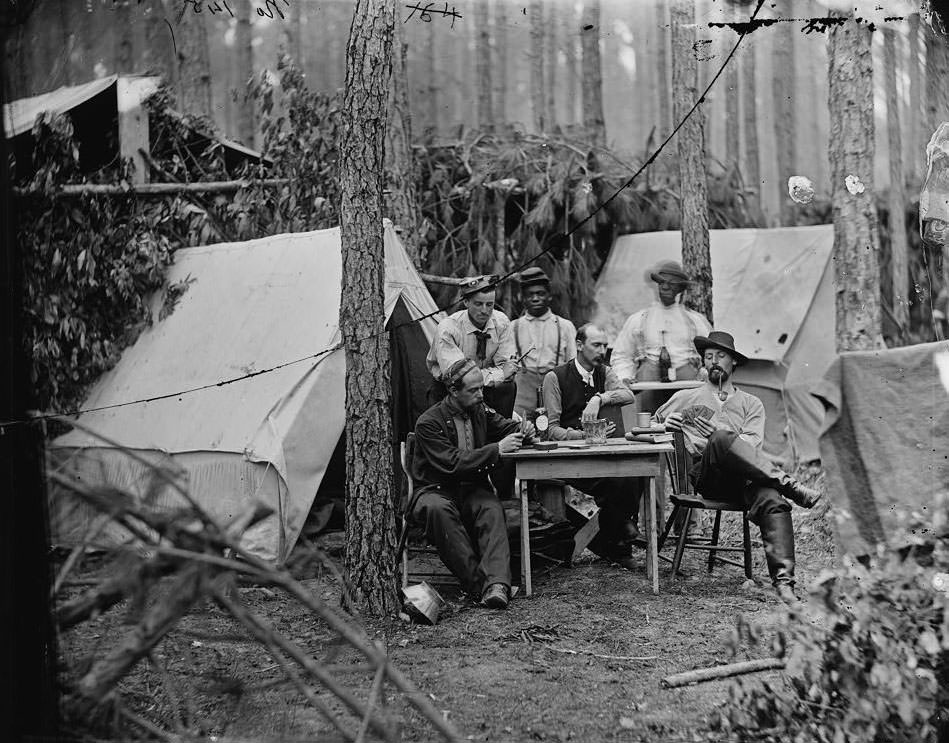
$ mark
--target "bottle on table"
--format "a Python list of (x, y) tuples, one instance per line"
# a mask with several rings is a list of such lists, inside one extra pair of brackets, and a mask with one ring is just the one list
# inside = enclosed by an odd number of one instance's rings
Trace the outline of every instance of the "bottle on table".
[(533, 421), (537, 434), (538, 441), (546, 441), (549, 427), (549, 418), (546, 408), (544, 404), (542, 387), (538, 387), (536, 391), (536, 407), (532, 415)]
[(665, 343), (665, 337), (666, 331), (662, 330), (662, 343), (659, 354), (659, 369), (661, 382), (668, 382), (673, 381), (674, 375), (674, 370), (672, 370), (671, 357)]

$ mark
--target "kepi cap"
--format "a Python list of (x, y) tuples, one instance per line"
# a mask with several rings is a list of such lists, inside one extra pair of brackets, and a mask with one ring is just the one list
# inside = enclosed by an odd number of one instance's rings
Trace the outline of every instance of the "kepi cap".
[(472, 295), (480, 292), (489, 291), (494, 291), (499, 280), (498, 275), (483, 275), (469, 278), (461, 287), (461, 294), (463, 298), (467, 298)]
[(550, 280), (546, 273), (538, 266), (533, 266), (526, 269), (519, 274), (519, 283), (522, 288), (535, 284), (543, 284), (550, 285)]

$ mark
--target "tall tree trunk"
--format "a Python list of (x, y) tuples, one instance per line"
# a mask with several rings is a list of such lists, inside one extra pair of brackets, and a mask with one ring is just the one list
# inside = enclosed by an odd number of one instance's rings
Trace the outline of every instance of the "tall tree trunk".
[(544, 3), (540, 0), (532, 0), (529, 7), (530, 23), (530, 93), (534, 127), (539, 134), (547, 130), (547, 123), (545, 115), (545, 95), (546, 87), (544, 77), (544, 28), (543, 24), (544, 12)]
[(880, 247), (873, 187), (874, 136), (871, 34), (866, 25), (856, 22), (851, 15), (844, 24), (829, 31), (828, 48), (829, 109), (831, 120), (829, 159), (831, 164), (834, 235), (834, 259), (836, 294), (836, 345), (838, 351), (878, 349), (881, 344), (881, 325), (878, 257)]
[(178, 103), (183, 113), (213, 117), (211, 79), (206, 16), (202, 15), (193, 17), (185, 16), (177, 26), (176, 37), (178, 72)]
[(476, 37), (475, 58), (477, 90), (477, 119), (479, 128), (483, 131), (493, 131), (495, 120), (491, 71), (492, 67), (489, 13), (489, 7), (487, 1), (483, 0), (474, 4), (474, 20)]
[(503, 125), (507, 120), (507, 101), (508, 75), (507, 66), (508, 62), (507, 13), (505, 0), (495, 0), (494, 4), (492, 57), (494, 66), (494, 95), (495, 119)]
[(345, 86), (339, 156), (341, 194), (340, 215), (342, 249), (342, 276), (340, 322), (346, 361), (346, 570), (355, 603), (371, 615), (382, 615), (394, 613), (399, 607), (397, 588), (396, 526), (393, 505), (392, 439), (389, 343), (385, 325), (385, 262), (382, 218), (384, 157), (395, 0), (356, 0), (355, 13), (347, 46)]
[(741, 91), (742, 99), (744, 144), (743, 148), (744, 160), (743, 174), (747, 185), (754, 189), (752, 200), (756, 216), (760, 217), (763, 209), (762, 186), (760, 171), (757, 120), (757, 98), (755, 68), (755, 49), (753, 39), (745, 37), (738, 53), (740, 57)]
[[(129, 0), (119, 0), (114, 6), (113, 36), (114, 42), (114, 66), (113, 71), (117, 74), (130, 74), (134, 72), (134, 56), (136, 51), (133, 47), (133, 35), (129, 33), (132, 23), (132, 15)], [(50, 61), (56, 60), (56, 54), (46, 57)]]
[[(795, 144), (795, 131), (794, 68), (793, 40), (794, 28), (791, 23), (778, 23), (774, 30), (773, 69), (772, 81), (774, 100), (774, 126), (777, 167), (777, 186), (782, 224), (787, 225), (792, 220), (794, 207), (788, 196), (787, 185), (789, 177), (795, 174), (797, 163), (797, 156)], [(788, 7), (788, 15), (793, 17), (793, 9)]]
[(556, 95), (558, 55), (560, 47), (558, 41), (558, 28), (560, 21), (560, 9), (552, 4), (548, 4), (543, 23), (545, 52), (544, 75), (545, 92), (544, 99), (545, 117), (548, 129), (552, 130), (557, 126), (556, 103)]
[(689, 305), (713, 322), (712, 289), (707, 198), (707, 183), (703, 119), (704, 113), (701, 105), (689, 116), (690, 111), (698, 96), (696, 58), (692, 52), (696, 39), (695, 13), (693, 0), (674, 0), (671, 10), (673, 49), (672, 59), (673, 114), (675, 122), (686, 121), (677, 134), (677, 141), (683, 268), (695, 283), (688, 289), (686, 297)]
[[(949, 120), (949, 40), (926, 25), (926, 51), (925, 124), (923, 147), (927, 145), (932, 135), (941, 122)], [(949, 292), (949, 243), (943, 247), (942, 258), (942, 287)]]
[(401, 239), (414, 265), (420, 267), (418, 223), (418, 203), (415, 185), (411, 113), (408, 97), (408, 84), (406, 64), (407, 47), (403, 23), (396, 23), (394, 29), (392, 43), (392, 75), (388, 98), (389, 116), (386, 137), (385, 159), (389, 193), (387, 199), (388, 212), (394, 224), (401, 228)]
[[(725, 79), (725, 140), (726, 162), (729, 167), (739, 168), (740, 156), (739, 67), (738, 60), (733, 58), (726, 68)], [(737, 6), (730, 11), (731, 20), (736, 22), (744, 20), (742, 9)], [(733, 40), (729, 39), (721, 45), (722, 61), (727, 57)]]
[(605, 146), (606, 142), (605, 120), (602, 97), (602, 79), (600, 45), (601, 28), (600, 23), (600, 0), (585, 0), (583, 7), (581, 23), (582, 75), (583, 107), (583, 124), (587, 134), (595, 145)]
[(166, 3), (162, 0), (153, 0), (151, 12), (146, 15), (144, 23), (146, 43), (143, 52), (143, 70), (148, 73), (160, 75), (167, 84), (177, 86), (175, 50), (174, 46), (177, 42), (177, 34), (174, 45), (166, 21), (174, 25), (175, 20), (174, 13), (166, 8)]
[(255, 108), (247, 98), (248, 86), (249, 81), (253, 74), (253, 58), (251, 12), (251, 3), (247, 0), (241, 0), (233, 5), (237, 18), (235, 40), (235, 57), (237, 68), (237, 93), (238, 99), (241, 103), (236, 107), (237, 117), (237, 139), (246, 146), (253, 147), (256, 127), (254, 117)]
[(564, 125), (571, 126), (578, 122), (578, 115), (580, 72), (578, 62), (577, 36), (578, 32), (578, 25), (576, 21), (575, 9), (573, 5), (566, 5), (561, 12), (565, 13), (564, 34), (565, 67), (564, 72)]
[(907, 130), (910, 134), (906, 138), (907, 151), (905, 159), (910, 171), (914, 176), (914, 180), (921, 184), (925, 165), (925, 145), (927, 140), (923, 142), (922, 101), (921, 93), (923, 80), (921, 72), (920, 47), (920, 18), (918, 13), (909, 15), (908, 34), (908, 69), (909, 93)]
[(656, 0), (655, 6), (658, 35), (656, 59), (656, 73), (658, 77), (659, 119), (657, 130), (657, 139), (662, 142), (673, 128), (670, 103), (671, 81), (669, 65), (670, 30), (669, 25), (668, 0)]
[(892, 307), (894, 316), (904, 340), (908, 329), (909, 313), (908, 241), (906, 232), (904, 183), (897, 74), (896, 31), (886, 27), (883, 31), (884, 45), (884, 62), (889, 158), (889, 176), (890, 184), (888, 201), (892, 288)]
[(424, 57), (426, 64), (427, 85), (425, 86), (427, 106), (427, 127), (431, 132), (433, 137), (437, 137), (439, 131), (440, 115), (439, 103), (442, 99), (438, 82), (439, 71), (436, 65), (436, 47), (437, 41), (440, 36), (437, 32), (436, 24), (428, 23), (426, 31), (429, 40), (424, 49)]

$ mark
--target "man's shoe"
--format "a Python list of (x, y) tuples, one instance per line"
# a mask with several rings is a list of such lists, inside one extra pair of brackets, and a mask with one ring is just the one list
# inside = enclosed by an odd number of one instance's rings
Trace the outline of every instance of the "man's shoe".
[(633, 520), (625, 520), (619, 530), (618, 541), (622, 543), (632, 543), (641, 538), (641, 534), (637, 524)]
[(505, 584), (499, 583), (492, 583), (485, 589), (481, 600), (482, 604), (488, 608), (500, 610), (507, 608), (509, 601), (509, 588)]
[(810, 509), (814, 506), (822, 499), (823, 495), (822, 491), (805, 486), (797, 480), (789, 475), (785, 475), (781, 479), (781, 492), (786, 498), (802, 508)]
[(636, 560), (631, 557), (621, 557), (615, 560), (615, 562), (626, 570), (633, 571), (637, 570), (639, 566)]

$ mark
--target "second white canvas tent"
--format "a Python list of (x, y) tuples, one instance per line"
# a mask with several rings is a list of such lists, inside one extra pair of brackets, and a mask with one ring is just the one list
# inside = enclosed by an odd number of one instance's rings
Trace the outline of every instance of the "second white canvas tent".
[[(835, 355), (833, 272), (831, 266), (834, 233), (831, 224), (790, 228), (710, 230), (710, 247), (713, 281), (714, 327), (734, 334), (737, 348), (752, 360), (736, 372), (736, 383), (763, 400), (767, 413), (765, 451), (775, 458), (819, 459), (817, 441), (823, 409), (810, 394), (811, 386), (821, 379)], [(681, 233), (672, 231), (623, 235), (616, 241), (597, 283), (595, 320), (613, 341), (628, 316), (656, 301), (656, 285), (648, 278), (648, 270), (663, 259), (681, 261)]]
[[(285, 560), (297, 539), (344, 427), (344, 352), (335, 348), (341, 339), (338, 324), (342, 267), (339, 228), (179, 250), (166, 276), (169, 285), (188, 285), (170, 315), (158, 320), (164, 297), (160, 292), (151, 302), (154, 322), (122, 356), (116, 367), (101, 378), (82, 406), (92, 411), (79, 417), (81, 424), (152, 461), (169, 458), (182, 469), (190, 494), (214, 516), (225, 521), (244, 511), (254, 497), (269, 505), (276, 513), (246, 533), (246, 548), (275, 562)], [(55, 451), (69, 462), (67, 471), (87, 482), (105, 482), (140, 494), (148, 486), (147, 468), (98, 438), (75, 429), (54, 441)], [(417, 319), (439, 311), (388, 221), (385, 228), (385, 313)], [(92, 519), (90, 512), (65, 510), (62, 499), (53, 499), (54, 537), (64, 544), (82, 537)], [(421, 320), (418, 346), (430, 342), (438, 317)], [(172, 505), (177, 497), (170, 490), (161, 494), (161, 504)], [(220, 387), (217, 383), (255, 373), (264, 372)], [(126, 536), (116, 531), (99, 538), (122, 539)]]

